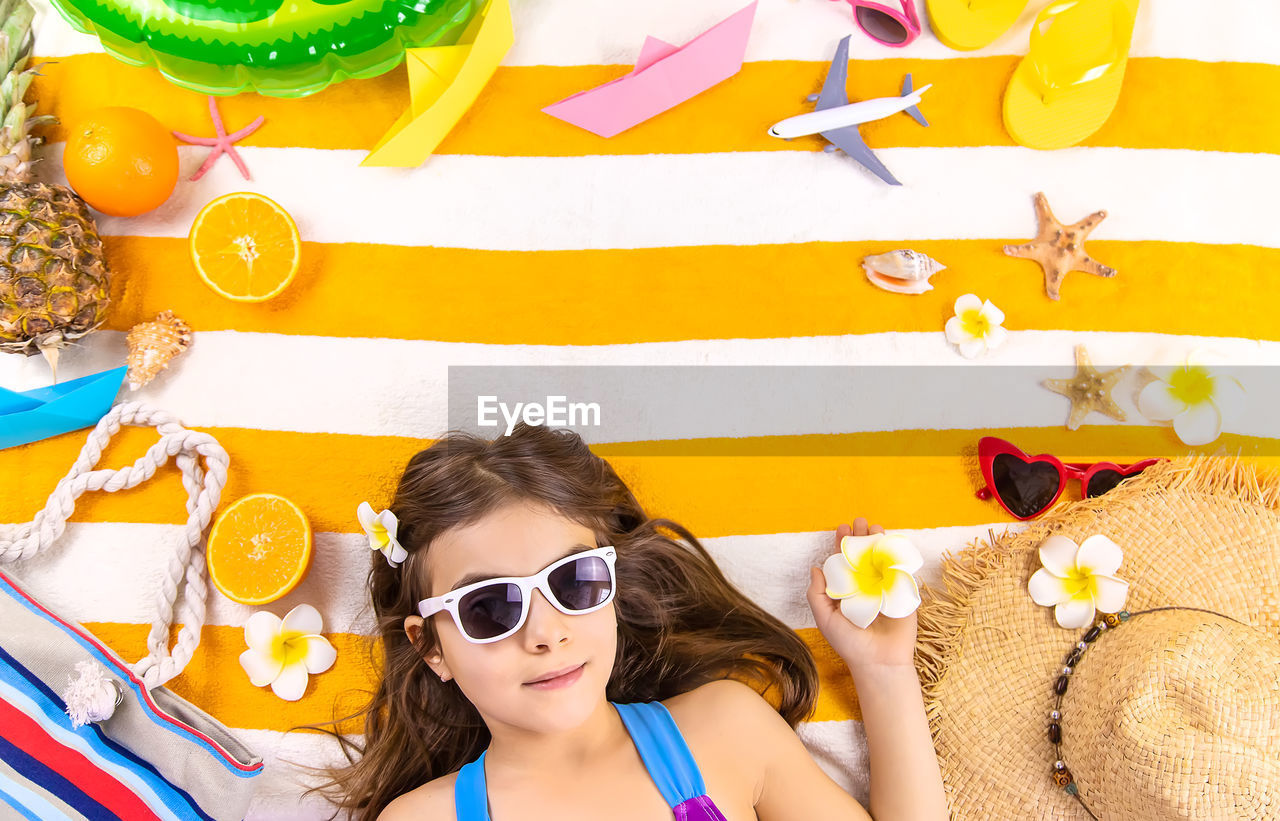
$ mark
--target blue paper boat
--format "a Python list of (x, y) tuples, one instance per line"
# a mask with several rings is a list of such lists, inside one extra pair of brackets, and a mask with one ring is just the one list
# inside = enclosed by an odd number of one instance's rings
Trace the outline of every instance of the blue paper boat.
[(80, 429), (94, 426), (109, 410), (123, 382), (127, 368), (121, 367), (83, 377), (63, 383), (24, 392), (15, 392), (0, 387), (0, 449), (21, 445)]

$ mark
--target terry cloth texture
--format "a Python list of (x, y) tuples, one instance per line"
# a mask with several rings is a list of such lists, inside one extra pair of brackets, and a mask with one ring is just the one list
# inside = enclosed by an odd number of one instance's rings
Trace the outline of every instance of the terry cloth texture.
[[(1212, 11), (1175, 0), (1143, 0), (1123, 91), (1111, 120), (1081, 147), (1046, 153), (1015, 146), (1000, 125), (1003, 86), (1026, 47), (1036, 4), (991, 48), (964, 54), (946, 49), (928, 31), (907, 49), (883, 48), (857, 32), (846, 4), (812, 0), (760, 0), (742, 73), (672, 111), (606, 141), (539, 112), (543, 106), (629, 71), (647, 33), (679, 45), (745, 5), (745, 0), (660, 0), (622, 5), (594, 0), (514, 1), (516, 45), (470, 112), (421, 169), (359, 168), (360, 159), (409, 103), (403, 68), (291, 102), (245, 95), (218, 101), (229, 131), (265, 114), (266, 124), (239, 145), (254, 178), (247, 183), (225, 158), (197, 183), (188, 182), (208, 149), (181, 147), (182, 181), (164, 207), (136, 219), (99, 218), (116, 281), (108, 326), (62, 356), (62, 379), (120, 365), (127, 328), (171, 309), (196, 330), (193, 348), (136, 396), (215, 436), (232, 456), (226, 503), (252, 492), (280, 493), (301, 505), (316, 531), (312, 570), (292, 594), (266, 608), (280, 616), (302, 601), (318, 607), (339, 660), (293, 704), (251, 685), (237, 662), (250, 610), (212, 592), (200, 650), (171, 688), (232, 728), (268, 761), (249, 819), (319, 818), (326, 805), (301, 796), (296, 771), (278, 760), (337, 760), (334, 744), (286, 729), (331, 718), (335, 698), (368, 682), (363, 581), (372, 555), (354, 517), (361, 500), (383, 508), (407, 459), (447, 429), (447, 367), (464, 364), (863, 365), (968, 367), (941, 333), (957, 297), (972, 292), (1002, 308), (1011, 337), (986, 363), (1059, 368), (1024, 380), (1070, 375), (1075, 344), (1085, 344), (1098, 366), (1170, 361), (1205, 346), (1235, 362), (1280, 363), (1280, 244), (1272, 203), (1280, 182), (1280, 7), (1248, 0), (1222, 0)], [(702, 455), (664, 455), (665, 443), (643, 435), (625, 449), (599, 444), (650, 511), (679, 520), (706, 541), (732, 581), (803, 635), (820, 660), (821, 699), (799, 733), (825, 767), (865, 801), (868, 771), (859, 710), (848, 675), (815, 630), (803, 596), (808, 569), (835, 551), (831, 530), (861, 514), (913, 538), (926, 556), (925, 580), (937, 580), (941, 555), (1012, 522), (996, 504), (975, 499), (977, 437), (999, 434), (1026, 450), (1078, 460), (1168, 454), (1177, 444), (1170, 429), (1147, 423), (1124, 390), (1125, 424), (1092, 415), (1085, 426), (1115, 433), (1116, 448), (1082, 453), (1057, 393), (1011, 409), (995, 397), (980, 413), (936, 403), (897, 409), (887, 421), (796, 428), (784, 418)], [(83, 623), (127, 659), (143, 656), (149, 607), (183, 510), (177, 481), (83, 502), (58, 548), (14, 571), (59, 614)], [(196, 212), (214, 197), (241, 189), (264, 192), (295, 216), (304, 239), (302, 270), (285, 292), (265, 304), (234, 304), (213, 294), (191, 270), (185, 239)], [(49, 59), (29, 96), (67, 124), (101, 104), (141, 107), (178, 132), (212, 134), (206, 98), (109, 58), (40, 2), (36, 55)], [(921, 105), (930, 129), (901, 114), (862, 128), (867, 142), (904, 185), (892, 189), (812, 137), (785, 143), (765, 135), (772, 122), (808, 110), (840, 38), (851, 32), (850, 99), (896, 95), (904, 73), (933, 86)], [(1000, 250), (1037, 234), (1031, 198), (1040, 190), (1064, 223), (1107, 209), (1086, 247), (1118, 276), (1067, 275), (1060, 303), (1047, 300), (1040, 268)], [(28, 522), (75, 458), (83, 432), (0, 452), (0, 521)], [(948, 265), (919, 297), (883, 292), (865, 280), (862, 256), (911, 247)], [(0, 385), (21, 390), (49, 383), (39, 358), (0, 357)], [(39, 150), (41, 178), (61, 182), (62, 125)], [(135, 459), (151, 440), (132, 429), (121, 433), (103, 464)], [(1265, 450), (1266, 429), (1235, 429), (1210, 448)]]

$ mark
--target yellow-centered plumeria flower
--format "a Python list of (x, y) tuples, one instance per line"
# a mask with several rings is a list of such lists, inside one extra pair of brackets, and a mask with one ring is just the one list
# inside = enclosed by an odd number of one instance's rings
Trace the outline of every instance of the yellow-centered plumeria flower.
[(330, 668), (336, 660), (336, 651), (327, 639), (322, 636), (322, 617), (312, 605), (300, 604), (292, 609), (282, 620), (268, 611), (260, 611), (251, 615), (244, 628), (247, 649), (238, 659), (255, 687), (270, 685), (275, 695), (285, 700), (295, 701), (301, 698), (306, 689), (309, 675), (322, 673)]
[(382, 552), (392, 567), (398, 567), (407, 557), (407, 551), (396, 541), (398, 521), (392, 512), (386, 509), (376, 514), (369, 502), (363, 502), (358, 506), (357, 513), (358, 521), (369, 539), (371, 549)]
[(1158, 378), (1145, 386), (1138, 398), (1138, 408), (1142, 414), (1153, 421), (1171, 421), (1176, 435), (1185, 445), (1194, 446), (1207, 444), (1217, 439), (1222, 430), (1224, 415), (1233, 415), (1242, 399), (1243, 388), (1237, 380), (1210, 366), (1209, 356), (1203, 351), (1197, 349), (1188, 354), (1186, 362), (1178, 366), (1151, 366), (1147, 368)]
[(913, 544), (902, 535), (874, 534), (868, 536), (846, 536), (841, 541), (841, 552), (827, 559), (823, 567), (827, 596), (840, 601), (840, 609), (844, 616), (860, 628), (868, 627), (880, 613), (892, 618), (902, 618), (914, 612), (922, 601), (913, 574), (923, 566), (922, 556)]
[(948, 342), (956, 345), (963, 356), (971, 359), (997, 348), (1007, 340), (1008, 333), (1002, 325), (1005, 318), (1004, 313), (988, 300), (984, 301), (973, 294), (965, 294), (957, 299), (954, 305), (955, 315), (945, 323), (945, 335)]
[(1121, 547), (1104, 535), (1092, 535), (1078, 545), (1072, 540), (1062, 535), (1051, 535), (1040, 545), (1039, 553), (1043, 568), (1035, 572), (1028, 583), (1029, 594), (1037, 604), (1055, 607), (1055, 620), (1064, 628), (1082, 628), (1091, 624), (1097, 612), (1114, 613), (1123, 609), (1127, 597), (1128, 583), (1114, 576), (1123, 559)]

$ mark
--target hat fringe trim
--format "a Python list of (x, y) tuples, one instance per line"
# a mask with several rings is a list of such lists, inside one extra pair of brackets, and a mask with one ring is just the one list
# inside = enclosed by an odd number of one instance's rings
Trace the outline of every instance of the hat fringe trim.
[(1108, 507), (1172, 491), (1224, 497), (1280, 512), (1280, 473), (1263, 469), (1234, 457), (1202, 457), (1196, 456), (1159, 463), (1101, 497), (1079, 501), (1053, 515), (1050, 521), (1035, 522), (1023, 530), (998, 535), (989, 530), (989, 541), (976, 540), (958, 553), (945, 555), (942, 565), (943, 588), (922, 585), (924, 603), (919, 611), (916, 660), (930, 726), (937, 734), (940, 709), (938, 695), (951, 662), (956, 658), (970, 617), (970, 603), (976, 592), (1011, 559), (1035, 548), (1053, 532), (1095, 522)]

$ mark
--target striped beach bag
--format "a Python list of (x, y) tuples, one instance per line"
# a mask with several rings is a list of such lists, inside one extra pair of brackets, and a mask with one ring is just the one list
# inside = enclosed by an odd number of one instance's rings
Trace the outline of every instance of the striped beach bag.
[[(181, 672), (197, 647), (204, 620), (207, 585), (202, 541), (226, 480), (227, 454), (210, 435), (187, 430), (165, 414), (133, 402), (116, 406), (93, 430), (78, 460), (31, 523), (0, 527), (0, 563), (24, 559), (51, 545), (61, 534), (79, 496), (87, 490), (115, 491), (137, 486), (173, 457), (188, 492), (188, 519), (157, 600), (160, 616), (151, 624), (147, 657), (130, 665), (80, 625), (58, 616), (23, 588), (13, 574), (0, 572), (0, 818), (150, 821), (154, 819), (196, 819), (228, 821), (244, 818), (263, 762), (235, 738), (217, 720), (162, 686)], [(122, 425), (156, 426), (161, 437), (141, 459), (121, 470), (94, 470), (106, 444)], [(183, 625), (171, 651), (170, 626), (178, 621)]]

